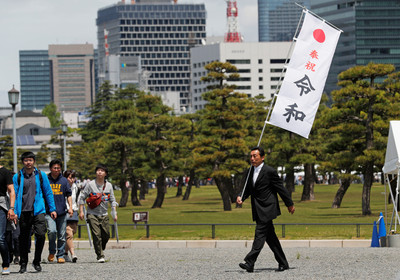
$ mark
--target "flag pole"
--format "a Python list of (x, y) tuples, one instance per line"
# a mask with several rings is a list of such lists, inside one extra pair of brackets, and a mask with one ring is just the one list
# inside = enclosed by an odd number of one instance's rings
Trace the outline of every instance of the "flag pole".
[(264, 130), (272, 111), (272, 108), (276, 101), (280, 88), (282, 84), (284, 73), (286, 72), (285, 69), (287, 69), (287, 66), (289, 62), (289, 57), (293, 50), (294, 44), (297, 40), (298, 33), (300, 28), (300, 25), (304, 16), (306, 9), (303, 9), (302, 14), (300, 18), (295, 32), (295, 36), (292, 41), (288, 51), (284, 66), (280, 75), (277, 87), (275, 90), (273, 98), (268, 109), (268, 111), (264, 126), (258, 144), (259, 147), (263, 134)]
[[(261, 142), (266, 126), (267, 123), (272, 111), (272, 108), (275, 102), (280, 88), (282, 84), (282, 78), (285, 72), (285, 70), (289, 61), (289, 57), (292, 52), (294, 44), (294, 43), (297, 39), (298, 34), (302, 20), (307, 9), (304, 7), (296, 29), (293, 40), (289, 48), (285, 62), (284, 68), (281, 73), (279, 79), (277, 87), (275, 90), (274, 95), (269, 106), (267, 116), (264, 122), (264, 124), (259, 139), (257, 146), (258, 147), (260, 146)], [(243, 199), (243, 197), (247, 183), (249, 178), (250, 172), (248, 172), (244, 186), (241, 195), (241, 199)], [(299, 7), (300, 5), (296, 3)]]
[(312, 15), (316, 17), (325, 23), (329, 25), (337, 30), (341, 32), (343, 32), (343, 30), (342, 30), (331, 23), (327, 21), (318, 15), (309, 10), (304, 6), (301, 5), (296, 2), (295, 3), (295, 4), (303, 9), (303, 12), (306, 11), (310, 13)]

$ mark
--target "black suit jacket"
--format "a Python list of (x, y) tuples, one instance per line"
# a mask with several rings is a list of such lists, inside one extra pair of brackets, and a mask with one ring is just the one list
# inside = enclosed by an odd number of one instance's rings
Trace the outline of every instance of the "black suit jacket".
[(287, 189), (283, 185), (283, 183), (276, 170), (271, 167), (264, 164), (261, 169), (255, 184), (253, 184), (253, 180), (254, 166), (249, 169), (250, 173), (242, 201), (251, 196), (252, 213), (253, 221), (265, 223), (274, 219), (281, 214), (277, 193), (279, 195), (287, 207), (291, 206), (294, 204)]

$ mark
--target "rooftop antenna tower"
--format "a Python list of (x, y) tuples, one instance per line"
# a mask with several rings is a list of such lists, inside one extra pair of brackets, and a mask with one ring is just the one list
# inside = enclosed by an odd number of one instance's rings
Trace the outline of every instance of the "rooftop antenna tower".
[(105, 73), (108, 73), (109, 69), (108, 70), (109, 66), (109, 51), (108, 36), (109, 32), (104, 26), (104, 40), (105, 56)]
[(227, 3), (227, 19), (228, 31), (225, 36), (225, 42), (242, 42), (241, 36), (239, 32), (238, 31), (238, 14), (237, 1), (235, 0), (225, 0)]

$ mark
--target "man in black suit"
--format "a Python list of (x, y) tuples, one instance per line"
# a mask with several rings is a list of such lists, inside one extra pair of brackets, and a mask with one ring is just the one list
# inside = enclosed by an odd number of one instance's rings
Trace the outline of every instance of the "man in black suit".
[(278, 262), (278, 271), (283, 271), (290, 268), (289, 266), (274, 228), (272, 220), (281, 214), (277, 194), (279, 194), (292, 215), (295, 211), (294, 204), (287, 189), (284, 187), (281, 179), (275, 169), (264, 164), (265, 152), (261, 147), (256, 147), (251, 150), (251, 157), (250, 159), (252, 167), (248, 170), (250, 172), (243, 196), (237, 196), (237, 202), (240, 206), (245, 199), (251, 195), (252, 214), (253, 219), (256, 223), (255, 235), (252, 248), (245, 258), (245, 263), (240, 263), (239, 266), (249, 272), (253, 272), (256, 260), (266, 241)]

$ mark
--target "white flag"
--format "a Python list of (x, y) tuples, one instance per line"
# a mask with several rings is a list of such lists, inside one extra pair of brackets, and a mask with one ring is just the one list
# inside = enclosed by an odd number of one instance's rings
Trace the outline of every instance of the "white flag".
[(290, 60), (285, 77), (276, 100), (269, 123), (308, 138), (311, 129), (314, 121), (334, 53), (341, 32), (306, 11), (305, 19)]

